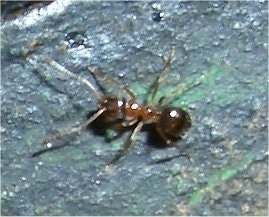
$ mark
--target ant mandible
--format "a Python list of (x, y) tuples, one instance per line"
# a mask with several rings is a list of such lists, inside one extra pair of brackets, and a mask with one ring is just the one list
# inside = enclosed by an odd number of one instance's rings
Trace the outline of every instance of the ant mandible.
[[(176, 49), (173, 47), (167, 60), (163, 58), (165, 64), (159, 75), (149, 89), (148, 96), (140, 106), (137, 102), (135, 94), (125, 85), (120, 84), (119, 82), (103, 75), (99, 71), (88, 68), (94, 77), (94, 78), (98, 77), (103, 79), (107, 82), (118, 86), (121, 90), (126, 92), (130, 99), (106, 96), (102, 91), (97, 89), (94, 85), (84, 78), (71, 72), (47, 56), (44, 61), (59, 72), (72, 78), (85, 85), (92, 91), (99, 101), (98, 106), (98, 110), (84, 122), (78, 126), (68, 130), (66, 129), (59, 132), (51, 136), (44, 140), (43, 144), (47, 144), (47, 147), (32, 154), (33, 157), (37, 156), (48, 151), (56, 149), (63, 146), (48, 146), (49, 142), (53, 140), (56, 140), (66, 135), (79, 132), (101, 116), (106, 122), (115, 123), (113, 127), (120, 129), (126, 129), (133, 126), (133, 130), (124, 144), (122, 149), (120, 149), (113, 159), (108, 164), (112, 164), (119, 160), (127, 151), (133, 142), (136, 136), (141, 130), (143, 126), (148, 123), (154, 124), (157, 131), (167, 146), (172, 146), (172, 141), (178, 141), (191, 126), (191, 120), (188, 112), (178, 107), (165, 107), (160, 109), (151, 105), (156, 95), (160, 84), (168, 74), (168, 69), (170, 66)], [(164, 96), (159, 101), (159, 106), (161, 106)], [(184, 91), (191, 87), (184, 87), (180, 92)], [(189, 155), (180, 153), (180, 155), (186, 155), (189, 159)], [(194, 86), (198, 85), (200, 82), (196, 82)]]

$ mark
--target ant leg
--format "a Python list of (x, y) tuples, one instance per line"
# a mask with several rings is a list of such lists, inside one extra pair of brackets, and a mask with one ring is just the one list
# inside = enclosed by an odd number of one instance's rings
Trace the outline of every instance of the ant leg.
[(129, 127), (135, 125), (138, 121), (135, 117), (134, 119), (128, 120), (123, 121), (119, 123), (116, 123), (110, 127), (116, 131), (119, 131), (126, 128), (127, 127)]
[(126, 127), (129, 127), (134, 125), (138, 122), (137, 119), (133, 119), (131, 120), (127, 120), (120, 123), (116, 123), (110, 127), (112, 128), (112, 129), (117, 132), (117, 134), (111, 138), (107, 139), (107, 141), (111, 141), (116, 139), (120, 137), (123, 133), (125, 131)]
[[(171, 49), (170, 55), (166, 61), (163, 56), (163, 59), (165, 63), (165, 64), (159, 75), (151, 85), (149, 91), (148, 90), (148, 95), (151, 95), (151, 97), (150, 101), (153, 102), (154, 99), (158, 90), (159, 86), (161, 83), (161, 82), (165, 80), (165, 79), (168, 75), (170, 71), (169, 68), (171, 64), (173, 56), (174, 56), (175, 52), (175, 48), (174, 45)], [(149, 100), (147, 99), (146, 99), (147, 101)]]
[[(92, 116), (84, 122), (78, 126), (73, 128), (69, 130), (68, 129), (64, 129), (57, 133), (49, 137), (43, 141), (43, 144), (47, 144), (50, 142), (48, 141), (56, 140), (66, 135), (72, 134), (80, 131), (91, 123), (99, 117), (105, 110), (106, 109), (100, 109)], [(58, 146), (51, 146), (36, 152), (32, 154), (32, 157), (35, 157), (40, 155), (46, 152), (60, 148), (66, 146), (64, 145), (60, 145)]]
[(138, 122), (136, 118), (134, 119), (125, 121), (121, 123), (122, 127), (129, 127), (137, 123)]
[[(203, 74), (194, 81), (189, 84), (184, 85), (168, 94), (166, 96), (162, 96), (159, 100), (159, 104), (162, 105), (165, 98), (172, 98), (176, 96), (180, 96), (181, 94), (190, 90), (195, 87), (199, 86), (200, 85), (202, 81), (207, 75), (208, 74)], [(169, 104), (171, 103), (170, 101)]]
[[(160, 130), (161, 129), (157, 127), (157, 130), (162, 139), (166, 142), (165, 143), (171, 147), (176, 147), (179, 152), (179, 154), (171, 157), (159, 160), (154, 163), (161, 163), (172, 160), (173, 159), (177, 157), (183, 156), (187, 157), (190, 162), (192, 161), (190, 155), (183, 150), (178, 146), (176, 144), (172, 144), (172, 141)], [(180, 136), (179, 138), (181, 138)]]
[(128, 138), (124, 144), (122, 149), (120, 149), (113, 159), (107, 164), (109, 165), (114, 164), (116, 162), (124, 155), (126, 154), (129, 148), (132, 144), (132, 143), (135, 139), (136, 136), (139, 131), (141, 131), (142, 128), (144, 124), (141, 120), (141, 122), (139, 122)]
[(95, 77), (95, 76), (100, 78), (104, 81), (109, 84), (109, 83), (114, 85), (124, 91), (129, 95), (131, 99), (130, 101), (133, 102), (136, 100), (136, 96), (135, 95), (127, 86), (122, 84), (118, 81), (108, 77), (99, 71), (96, 70), (98, 69), (88, 67), (88, 69), (93, 76)]
[(171, 145), (171, 141), (163, 132), (157, 125), (156, 128), (159, 134), (163, 140), (164, 142), (165, 140), (165, 143), (169, 145), (170, 143)]
[(75, 79), (79, 82), (86, 85), (96, 96), (99, 100), (102, 99), (103, 95), (103, 94), (94, 87), (89, 81), (82, 77), (68, 70), (58, 63), (52, 59), (48, 57), (44, 57), (43, 61), (47, 63), (59, 72), (70, 77)]

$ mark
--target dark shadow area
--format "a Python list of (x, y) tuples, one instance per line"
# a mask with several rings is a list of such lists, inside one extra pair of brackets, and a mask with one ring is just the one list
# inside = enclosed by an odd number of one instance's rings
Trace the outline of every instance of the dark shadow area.
[(30, 11), (36, 8), (40, 8), (47, 5), (54, 1), (50, 0), (46, 1), (10, 1), (4, 0), (6, 1), (1, 1), (1, 18), (4, 19), (15, 19), (19, 16), (25, 14)]
[[(98, 118), (87, 127), (87, 129), (91, 131), (94, 135), (101, 136), (105, 137), (107, 129), (113, 129), (117, 132), (117, 136), (112, 139), (105, 138), (107, 142), (113, 141), (114, 140), (120, 138), (123, 133), (128, 131), (132, 131), (135, 127), (136, 125), (128, 127), (124, 127), (120, 129), (114, 129), (113, 125), (118, 124), (122, 121), (112, 122), (107, 122), (103, 116), (102, 115)], [(167, 148), (167, 144), (163, 140), (156, 130), (153, 124), (145, 124), (142, 129), (141, 132), (146, 132), (147, 134), (147, 142), (145, 143), (151, 147), (160, 149)], [(89, 118), (97, 111), (91, 111), (87, 116), (87, 118)], [(178, 140), (174, 138), (174, 143)], [(174, 146), (170, 146), (168, 147), (172, 147)]]
[[(189, 154), (184, 151), (186, 149), (183, 147), (179, 147), (177, 144), (178, 141), (181, 140), (181, 137), (177, 138), (169, 138), (172, 140), (172, 144), (167, 145), (166, 143), (159, 134), (156, 129), (154, 125), (155, 124), (145, 124), (142, 129), (141, 132), (146, 132), (147, 136), (146, 145), (151, 148), (160, 149), (173, 148), (173, 147), (177, 148), (178, 152), (178, 153), (173, 156), (168, 157), (163, 159), (160, 159), (156, 161), (150, 162), (150, 164), (157, 164), (162, 163), (173, 160), (174, 158), (181, 157), (187, 157), (189, 161), (191, 159), (190, 158)], [(86, 128), (90, 131), (95, 135), (104, 137), (106, 142), (108, 142), (108, 143), (121, 137), (123, 133), (128, 131), (130, 132), (134, 129), (136, 125), (128, 127), (124, 127), (117, 130), (116, 131), (117, 133), (115, 137), (109, 138), (106, 137), (106, 131), (110, 129), (114, 129), (113, 126), (120, 123), (120, 121), (114, 122), (107, 122), (103, 116), (102, 115), (99, 117)], [(87, 118), (89, 118), (97, 111), (91, 111), (87, 116)], [(151, 151), (147, 148), (147, 152)]]
[[(105, 117), (101, 115), (89, 125), (86, 128), (96, 136), (100, 136), (104, 138), (107, 143), (111, 142), (121, 137), (123, 133), (127, 132), (131, 132), (136, 126), (136, 124), (132, 126), (126, 127), (117, 127), (115, 130), (115, 125), (119, 125), (121, 122), (121, 120), (113, 121), (107, 121)], [(170, 137), (172, 143), (168, 145), (162, 138), (157, 131), (154, 124), (145, 124), (142, 128), (141, 132), (146, 132), (147, 136), (146, 145), (151, 148), (160, 149), (172, 148), (174, 147), (178, 149), (178, 153), (171, 157), (165, 158), (151, 163), (161, 163), (169, 161), (177, 157), (185, 156), (190, 160), (189, 156), (184, 150), (185, 148), (181, 146), (180, 147), (176, 144), (180, 139), (181, 141), (181, 137), (175, 138), (177, 137)], [(53, 146), (49, 148), (44, 148), (35, 152), (31, 154), (31, 157), (36, 157), (45, 153), (53, 151), (69, 145), (69, 142), (61, 142), (60, 144)], [(111, 129), (116, 132), (116, 135), (112, 137), (107, 137), (107, 130)], [(90, 111), (84, 120), (88, 119), (98, 111)], [(151, 151), (148, 148), (147, 151)], [(139, 133), (137, 136), (139, 137)]]

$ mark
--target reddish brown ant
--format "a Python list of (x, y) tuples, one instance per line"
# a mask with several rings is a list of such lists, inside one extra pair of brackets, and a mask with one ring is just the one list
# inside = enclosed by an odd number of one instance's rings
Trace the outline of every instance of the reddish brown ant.
[[(180, 139), (191, 126), (191, 121), (190, 116), (187, 111), (177, 107), (167, 107), (160, 109), (149, 104), (146, 99), (142, 106), (137, 103), (135, 94), (125, 85), (121, 85), (119, 82), (105, 76), (95, 70), (88, 68), (95, 77), (103, 78), (105, 82), (116, 85), (122, 90), (125, 91), (130, 98), (129, 100), (122, 98), (105, 96), (103, 92), (95, 87), (89, 81), (82, 77), (71, 72), (50, 58), (45, 58), (45, 62), (54, 68), (59, 72), (75, 79), (89, 88), (95, 95), (98, 99), (99, 102), (97, 111), (82, 124), (69, 130), (63, 130), (55, 134), (44, 140), (43, 144), (50, 144), (49, 141), (58, 139), (65, 135), (79, 132), (101, 116), (107, 122), (115, 123), (114, 127), (122, 130), (132, 126), (134, 127), (132, 132), (124, 144), (122, 149), (120, 149), (113, 159), (108, 164), (113, 164), (123, 156), (131, 145), (139, 131), (141, 131), (143, 125), (149, 123), (154, 124), (157, 131), (167, 146), (172, 146), (171, 142)], [(170, 66), (175, 49), (173, 48), (167, 60), (164, 59), (166, 63), (160, 74), (153, 83), (149, 92), (151, 95), (150, 101), (153, 102), (160, 84), (168, 74), (168, 69)], [(43, 153), (61, 147), (59, 146), (48, 146), (48, 147), (42, 150), (36, 152), (31, 156), (37, 156)], [(158, 103), (161, 104), (163, 98), (161, 98)], [(190, 87), (185, 87), (181, 92), (189, 88)], [(197, 81), (194, 85), (198, 85)], [(182, 155), (189, 156), (186, 154), (181, 154)]]

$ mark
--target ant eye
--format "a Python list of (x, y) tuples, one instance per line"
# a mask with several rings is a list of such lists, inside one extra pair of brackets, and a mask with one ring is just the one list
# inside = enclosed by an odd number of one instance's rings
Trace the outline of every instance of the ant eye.
[(158, 122), (159, 127), (162, 131), (166, 135), (169, 137), (173, 137), (175, 138), (179, 137), (184, 134), (184, 132), (188, 130), (191, 126), (191, 120), (189, 114), (184, 110), (180, 108), (172, 107), (171, 108), (167, 108), (163, 110), (160, 116), (160, 118)]

